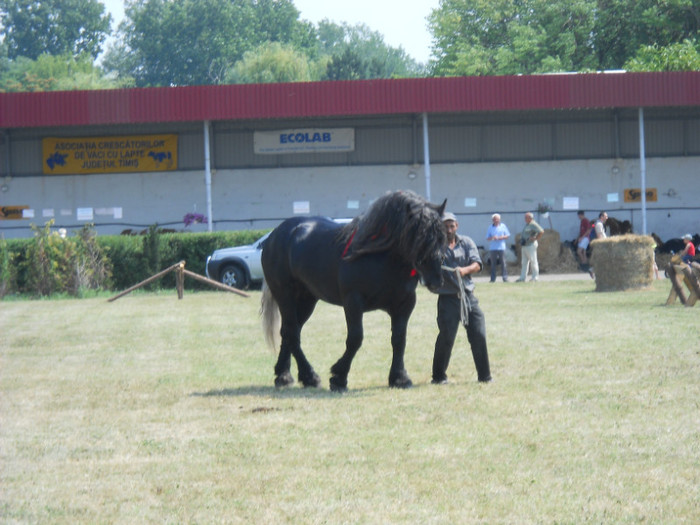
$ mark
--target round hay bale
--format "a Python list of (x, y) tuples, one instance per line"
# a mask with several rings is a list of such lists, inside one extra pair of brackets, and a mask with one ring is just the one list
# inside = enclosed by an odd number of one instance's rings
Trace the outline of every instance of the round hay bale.
[(628, 234), (595, 240), (591, 244), (592, 252), (590, 261), (595, 273), (596, 291), (617, 291), (647, 287), (653, 282), (653, 263), (654, 259), (653, 248), (654, 240), (649, 236), (644, 236)]
[[(560, 258), (562, 250), (560, 234), (556, 230), (550, 229), (546, 229), (538, 243), (537, 256), (540, 272), (545, 273), (553, 273), (561, 264)], [(515, 242), (517, 259), (518, 263), (521, 261), (521, 247), (520, 242), (521, 234), (517, 234)]]

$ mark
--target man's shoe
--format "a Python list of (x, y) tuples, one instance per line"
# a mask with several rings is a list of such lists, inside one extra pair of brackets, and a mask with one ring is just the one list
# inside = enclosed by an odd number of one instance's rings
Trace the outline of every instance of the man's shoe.
[(436, 380), (438, 379), (433, 379), (431, 382), (431, 384), (438, 385), (445, 385), (449, 383), (447, 378), (443, 378), (445, 379)]
[(518, 282), (525, 282), (525, 279), (519, 278), (515, 281)]

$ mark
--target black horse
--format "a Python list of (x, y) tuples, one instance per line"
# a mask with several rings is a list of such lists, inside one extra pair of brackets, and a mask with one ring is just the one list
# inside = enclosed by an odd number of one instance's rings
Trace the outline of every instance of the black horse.
[(344, 354), (331, 368), (330, 390), (347, 391), (347, 378), (353, 359), (363, 340), (363, 312), (385, 310), (391, 318), (393, 357), (389, 377), (390, 387), (408, 388), (413, 385), (403, 365), (408, 321), (416, 302), (416, 289), (420, 276), (429, 289), (436, 290), (442, 284), (441, 269), (445, 234), (441, 216), (446, 205), (433, 205), (411, 191), (388, 192), (372, 204), (366, 213), (344, 226), (324, 217), (297, 217), (285, 220), (271, 234), (265, 243), (262, 254), (264, 277), (261, 311), (266, 339), (274, 348), (276, 327), (280, 326), (281, 344), (275, 371), (277, 388), (294, 383), (290, 370), (292, 355), (297, 362), (299, 382), (308, 387), (319, 387), (320, 379), (304, 355), (300, 343), (301, 331), (319, 300), (344, 307), (347, 327), (346, 348)]

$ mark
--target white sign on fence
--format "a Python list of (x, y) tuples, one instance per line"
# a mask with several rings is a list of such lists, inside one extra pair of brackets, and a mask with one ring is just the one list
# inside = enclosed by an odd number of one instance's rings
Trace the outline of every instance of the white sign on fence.
[(354, 150), (354, 128), (305, 128), (271, 131), (255, 131), (254, 136), (254, 153), (259, 154), (315, 153), (349, 152)]

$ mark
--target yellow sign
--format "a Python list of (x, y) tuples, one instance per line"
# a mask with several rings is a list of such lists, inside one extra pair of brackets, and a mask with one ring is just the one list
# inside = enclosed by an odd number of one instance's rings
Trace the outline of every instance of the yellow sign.
[[(624, 192), (624, 202), (641, 202), (642, 191), (638, 188), (627, 188)], [(646, 188), (646, 202), (657, 202), (657, 188)]]
[(0, 220), (18, 220), (24, 218), (23, 214), (23, 210), (29, 209), (29, 205), (11, 205), (9, 206), (0, 206)]
[(63, 138), (50, 137), (42, 140), (43, 174), (78, 174), (165, 171), (177, 169), (177, 135), (164, 135), (117, 136), (99, 137)]

